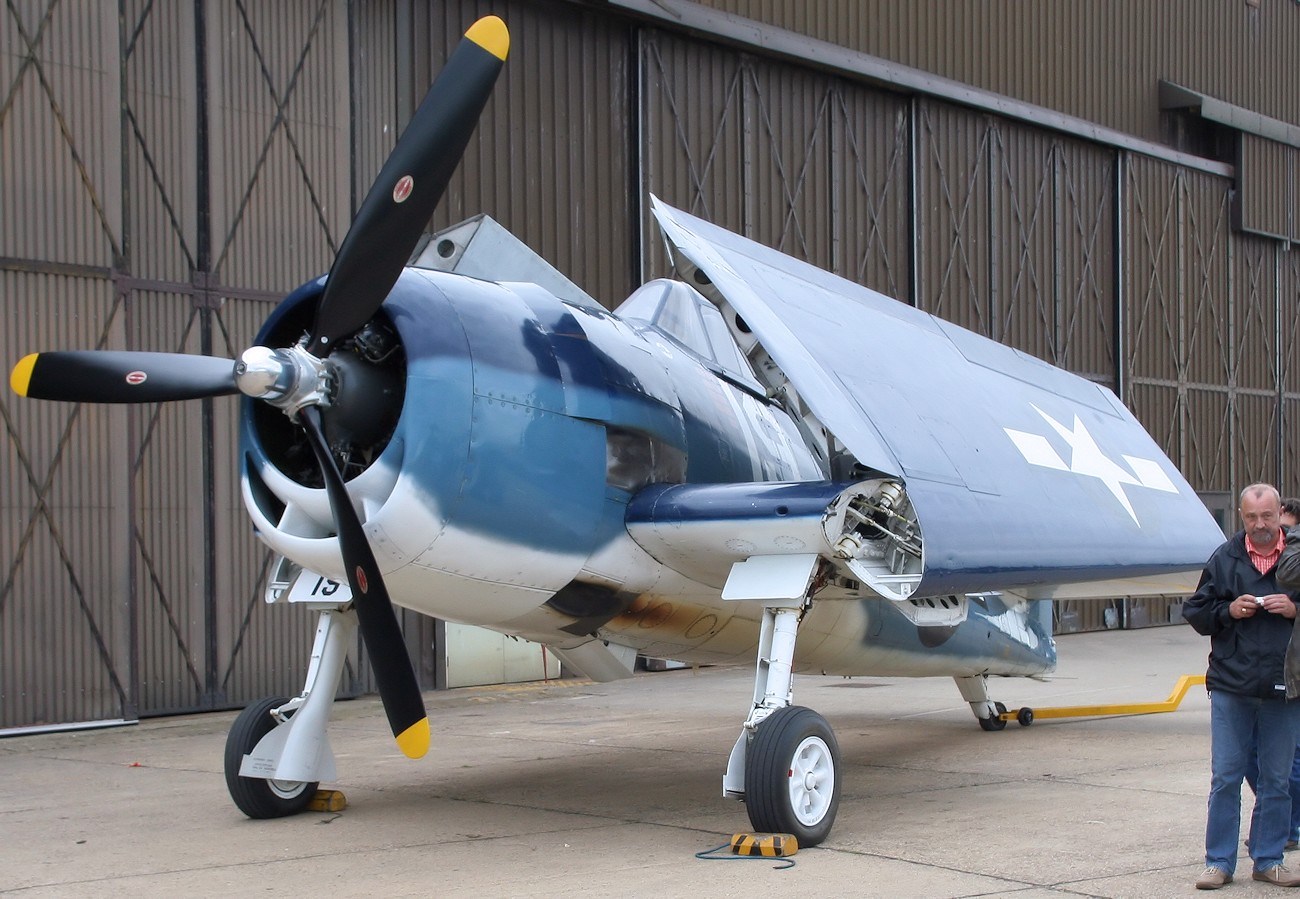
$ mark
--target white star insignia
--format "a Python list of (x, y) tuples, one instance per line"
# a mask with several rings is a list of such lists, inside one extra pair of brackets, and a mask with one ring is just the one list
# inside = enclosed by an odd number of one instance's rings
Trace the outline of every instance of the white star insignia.
[(1064, 461), (1044, 436), (1008, 428), (1004, 430), (1030, 464), (1099, 479), (1120, 503), (1136, 524), (1141, 526), (1124, 489), (1127, 484), (1176, 494), (1177, 489), (1159, 463), (1153, 460), (1126, 455), (1121, 456), (1129, 467), (1125, 468), (1109, 458), (1103, 453), (1076, 413), (1072, 429), (1067, 428), (1037, 407), (1032, 406), (1054, 431), (1069, 444), (1071, 451), (1069, 465)]

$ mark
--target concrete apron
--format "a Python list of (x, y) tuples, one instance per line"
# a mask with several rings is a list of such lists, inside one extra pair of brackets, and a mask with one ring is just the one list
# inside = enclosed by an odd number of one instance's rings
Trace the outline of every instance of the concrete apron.
[[(231, 804), (222, 778), (222, 747), (234, 712), (153, 720), (132, 727), (0, 739), (0, 890), (27, 897), (246, 894), (269, 896), (751, 896), (778, 890), (821, 896), (1186, 896), (1201, 869), (1209, 752), (1208, 701), (1198, 686), (1173, 713), (1135, 717), (1042, 720), (991, 734), (981, 731), (951, 680), (796, 678), (795, 701), (824, 713), (841, 743), (843, 796), (835, 829), (822, 847), (801, 850), (788, 870), (772, 859), (700, 860), (694, 856), (750, 828), (742, 805), (721, 798), (721, 776), (751, 692), (751, 668), (647, 672), (628, 682), (603, 685), (577, 681), (426, 693), (434, 735), (430, 755), (412, 763), (396, 751), (377, 700), (337, 703), (331, 730), (346, 810), (270, 821), (248, 821)], [(1161, 701), (1181, 674), (1203, 674), (1209, 643), (1184, 626), (1059, 637), (1060, 668), (1051, 681), (994, 680), (993, 695), (1011, 708)], [(1250, 860), (1242, 857), (1232, 895), (1267, 895), (1277, 888), (1250, 882)]]

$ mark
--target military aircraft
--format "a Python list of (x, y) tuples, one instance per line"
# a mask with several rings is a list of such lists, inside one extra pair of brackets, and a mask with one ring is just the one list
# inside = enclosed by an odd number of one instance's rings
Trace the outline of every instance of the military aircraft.
[(681, 280), (651, 280), (610, 313), (487, 216), (427, 238), (422, 236), (509, 50), (505, 23), (488, 16), (469, 29), (371, 187), (328, 275), (290, 293), (238, 360), (177, 354), (59, 351), (26, 356), (10, 375), (18, 395), (75, 402), (150, 403), (241, 393), (242, 495), (258, 536), (279, 555), (268, 597), (319, 609), (319, 627), (301, 695), (251, 704), (231, 726), (224, 764), (233, 802), (254, 819), (297, 813), (336, 772), (327, 726), (346, 651), (359, 627), (398, 747), (413, 758), (429, 749), (431, 731), (393, 605), (542, 642), (576, 670), (601, 681), (630, 676), (637, 654), (701, 663), (755, 662), (754, 692), (723, 778), (724, 795), (745, 800), (752, 827), (816, 845), (829, 834), (840, 799), (839, 751), (831, 726), (815, 711), (792, 704), (795, 670), (836, 675), (950, 676), (986, 730), (1006, 726), (986, 686), (990, 675), (1038, 676), (1053, 670), (1052, 599), (1186, 593), (1222, 533), (1179, 472), (1111, 391), (653, 200), (653, 209)]

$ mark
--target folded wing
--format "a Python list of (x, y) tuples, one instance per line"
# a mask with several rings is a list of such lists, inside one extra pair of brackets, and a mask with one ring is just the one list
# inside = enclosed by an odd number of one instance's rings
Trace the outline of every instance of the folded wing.
[[(654, 213), (676, 255), (677, 268), (739, 324), (733, 329), (771, 391), (781, 393), (817, 433), (826, 432), (835, 481), (902, 484), (923, 548), (919, 571), (905, 590), (915, 596), (1010, 588), (1035, 597), (1189, 592), (1204, 561), (1224, 535), (1181, 474), (1112, 391), (654, 200)], [(679, 516), (689, 501), (674, 506)]]

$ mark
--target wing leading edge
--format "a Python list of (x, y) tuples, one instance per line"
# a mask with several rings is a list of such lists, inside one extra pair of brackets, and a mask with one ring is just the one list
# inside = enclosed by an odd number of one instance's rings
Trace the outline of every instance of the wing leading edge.
[(845, 451), (861, 473), (892, 476), (904, 483), (924, 540), (924, 573), (916, 592), (921, 595), (965, 592), (995, 584), (1040, 596), (1089, 594), (1065, 585), (1104, 581), (1132, 586), (1130, 592), (1189, 592), (1204, 561), (1224, 536), (1197, 495), (1129, 411), (1108, 389), (670, 207), (654, 198), (654, 212), (684, 274), (692, 274), (706, 296), (744, 320), (736, 333), (751, 356), (768, 356), (758, 368), (772, 389), (784, 388), (806, 419), (828, 432), (829, 452)]

